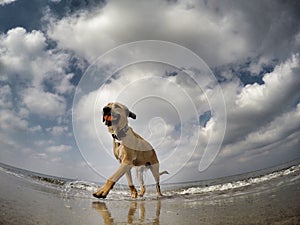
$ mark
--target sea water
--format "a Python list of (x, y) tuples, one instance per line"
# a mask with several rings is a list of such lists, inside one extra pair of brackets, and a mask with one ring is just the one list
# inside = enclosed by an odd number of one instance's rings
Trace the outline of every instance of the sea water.
[[(200, 181), (187, 183), (167, 184), (162, 184), (164, 198), (182, 198), (189, 199), (198, 198), (207, 199), (205, 198), (214, 199), (223, 198), (229, 195), (241, 195), (256, 191), (261, 192), (276, 186), (282, 185), (300, 179), (300, 167), (299, 160), (278, 166), (266, 169), (238, 175), (210, 180)], [(93, 198), (92, 194), (101, 184), (88, 181), (77, 180), (53, 176), (37, 173), (6, 165), (0, 163), (0, 171), (20, 178), (33, 183), (41, 187), (42, 188), (54, 190), (59, 193), (64, 198)], [(114, 188), (106, 198), (112, 200), (131, 200), (128, 187), (125, 185), (116, 184)], [(152, 185), (148, 185), (146, 194), (142, 199), (156, 199), (155, 187)]]

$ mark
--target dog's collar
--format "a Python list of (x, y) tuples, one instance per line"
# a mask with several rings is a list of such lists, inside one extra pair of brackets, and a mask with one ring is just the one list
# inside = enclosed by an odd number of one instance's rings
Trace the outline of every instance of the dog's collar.
[(126, 132), (127, 132), (129, 128), (127, 124), (124, 128), (123, 128), (118, 132), (116, 133), (118, 134), (112, 134), (112, 137), (115, 139), (120, 140), (126, 136)]

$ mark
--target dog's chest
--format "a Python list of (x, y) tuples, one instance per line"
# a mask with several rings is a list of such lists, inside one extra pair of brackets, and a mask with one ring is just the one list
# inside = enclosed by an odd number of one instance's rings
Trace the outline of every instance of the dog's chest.
[(114, 147), (113, 151), (114, 149), (114, 154), (117, 160), (121, 162), (122, 156), (122, 151), (123, 147), (119, 141), (114, 140), (115, 142)]
[(127, 132), (125, 137), (123, 138), (122, 139), (122, 145), (126, 146), (126, 147), (136, 151), (151, 151), (153, 148), (150, 143), (137, 134), (130, 128)]
[(115, 156), (120, 163), (125, 159), (132, 161), (136, 160), (136, 151), (135, 151), (131, 149), (126, 148), (122, 143), (123, 142), (115, 142), (114, 153)]

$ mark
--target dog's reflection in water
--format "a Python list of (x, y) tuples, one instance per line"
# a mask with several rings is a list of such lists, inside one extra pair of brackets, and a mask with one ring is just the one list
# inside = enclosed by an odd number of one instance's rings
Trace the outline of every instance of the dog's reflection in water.
[[(155, 213), (155, 218), (151, 218), (151, 222), (149, 222), (150, 218), (146, 218), (146, 211), (145, 202), (143, 201), (132, 201), (130, 204), (127, 217), (127, 221), (123, 221), (120, 223), (135, 224), (143, 224), (144, 222), (148, 224), (152, 222), (152, 224), (157, 225), (159, 225), (159, 219), (161, 208), (161, 201), (157, 199)], [(93, 202), (93, 208), (97, 210), (100, 214), (102, 218), (105, 225), (113, 225), (119, 223), (121, 218), (117, 218), (118, 222), (115, 222), (105, 202)], [(135, 217), (137, 209), (138, 209), (138, 217), (139, 218)]]

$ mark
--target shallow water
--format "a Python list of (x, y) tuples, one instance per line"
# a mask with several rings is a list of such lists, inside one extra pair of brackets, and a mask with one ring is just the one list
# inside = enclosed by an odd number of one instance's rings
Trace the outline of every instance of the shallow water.
[[(246, 194), (250, 192), (260, 192), (266, 189), (270, 189), (274, 186), (278, 186), (286, 184), (288, 182), (293, 182), (299, 179), (300, 169), (300, 164), (292, 165), (281, 166), (272, 169), (276, 171), (270, 172), (270, 169), (222, 178), (211, 180), (192, 182), (188, 183), (168, 184), (163, 184), (162, 186), (164, 197), (169, 199), (178, 197), (191, 198), (195, 197), (196, 198), (209, 196), (210, 200), (214, 198), (214, 196), (239, 195)], [(0, 164), (0, 171), (26, 180), (33, 183), (40, 185), (40, 188), (51, 189), (55, 189), (65, 198), (73, 197), (82, 198), (93, 198), (90, 194), (98, 189), (101, 184), (88, 181), (73, 180), (68, 178), (56, 177), (32, 172), (9, 166), (4, 164)], [(127, 186), (125, 185), (116, 184), (114, 188), (108, 196), (108, 199), (113, 200), (131, 200)], [(148, 185), (146, 194), (142, 199), (156, 199), (155, 189), (154, 185)]]
[(91, 193), (97, 189), (99, 184), (86, 181), (80, 181), (43, 175), (3, 165), (0, 166), (0, 210), (1, 214), (0, 224), (300, 224), (300, 164), (278, 169), (266, 174), (262, 171), (208, 181), (195, 182), (182, 184), (162, 184), (163, 198), (156, 198), (155, 188), (151, 186), (147, 187), (146, 196), (135, 200), (130, 197), (128, 187), (121, 185), (116, 185), (105, 200), (99, 200), (92, 197)]

